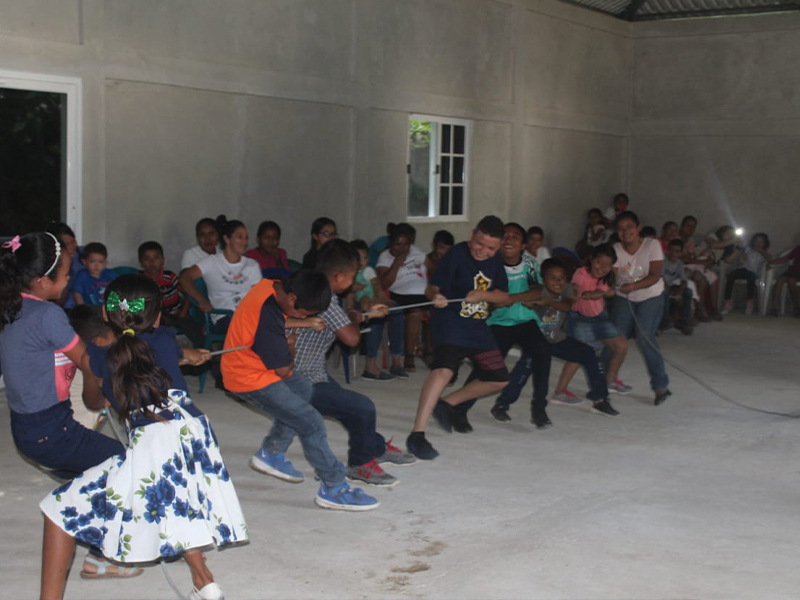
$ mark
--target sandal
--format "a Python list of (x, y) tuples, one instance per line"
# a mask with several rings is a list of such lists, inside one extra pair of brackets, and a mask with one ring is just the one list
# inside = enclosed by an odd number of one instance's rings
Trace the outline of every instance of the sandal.
[[(109, 562), (99, 560), (88, 554), (85, 559), (82, 571), (80, 573), (81, 578), (86, 579), (126, 578), (136, 577), (143, 573), (144, 569), (137, 567), (126, 567)], [(94, 572), (86, 570), (86, 563), (93, 564), (96, 568)]]

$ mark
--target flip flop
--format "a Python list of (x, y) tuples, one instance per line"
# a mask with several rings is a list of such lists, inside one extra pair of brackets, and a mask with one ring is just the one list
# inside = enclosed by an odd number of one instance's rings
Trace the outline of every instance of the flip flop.
[[(95, 559), (92, 555), (87, 555), (84, 562), (84, 566), (88, 562), (96, 567), (97, 571), (93, 572), (89, 572), (84, 569), (80, 573), (81, 578), (86, 579), (130, 578), (141, 575), (145, 570), (138, 567), (125, 567), (112, 563)], [(113, 571), (108, 569), (113, 567)]]

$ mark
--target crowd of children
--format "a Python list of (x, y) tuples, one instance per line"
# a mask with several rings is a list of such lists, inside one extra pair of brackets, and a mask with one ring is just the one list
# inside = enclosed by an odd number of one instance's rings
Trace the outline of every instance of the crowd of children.
[[(776, 315), (785, 288), (799, 317), (800, 246), (776, 258), (769, 253), (769, 236), (757, 232), (745, 246), (732, 226), (723, 226), (696, 241), (697, 220), (690, 216), (663, 224), (660, 235), (640, 223), (625, 194), (617, 194), (609, 210), (590, 209), (584, 235), (574, 249), (546, 247), (544, 230), (486, 216), (475, 225), (468, 240), (458, 243), (447, 230), (436, 231), (428, 254), (416, 245), (416, 229), (407, 223), (388, 224), (386, 234), (373, 241), (339, 239), (335, 221), (322, 217), (312, 223), (310, 248), (299, 265), (280, 247), (281, 227), (271, 220), (260, 224), (254, 249), (242, 221), (204, 218), (195, 225), (197, 244), (184, 253), (179, 274), (166, 269), (163, 247), (148, 240), (137, 249), (141, 271), (122, 274), (108, 268), (108, 249), (98, 241), (79, 246), (72, 230), (63, 223), (4, 242), (0, 251), (0, 353), (15, 445), (24, 456), (67, 482), (41, 501), (45, 522), (41, 597), (61, 598), (76, 540), (90, 547), (81, 575), (88, 578), (135, 576), (143, 571), (128, 564), (182, 556), (191, 567), (193, 598), (216, 599), (223, 596), (199, 551), (203, 546), (239, 543), (249, 538), (244, 518), (211, 425), (190, 399), (181, 365), (199, 368), (210, 361), (201, 313), (212, 313), (209, 329), (225, 338), (221, 360), (212, 362), (219, 386), (270, 415), (273, 424), (249, 463), (255, 470), (294, 483), (305, 477), (285, 456), (295, 434), (321, 485), (314, 501), (322, 508), (361, 512), (379, 507), (378, 500), (347, 482), (388, 487), (398, 480), (382, 467), (434, 459), (439, 453), (425, 436), (431, 415), (444, 431), (471, 432), (468, 411), (480, 397), (495, 396), (490, 412), (498, 422), (511, 422), (510, 408), (532, 376), (531, 422), (540, 431), (554, 426), (546, 409), (548, 401), (570, 405), (584, 402), (568, 386), (578, 369), (586, 372), (592, 413), (617, 417), (608, 394), (632, 392), (621, 379), (630, 338), (634, 337), (644, 359), (657, 407), (672, 394), (656, 336), (672, 327), (689, 336), (695, 327), (731, 311), (735, 281), (746, 282), (746, 314), (754, 312), (756, 285), (766, 269), (789, 262), (788, 270), (778, 277), (769, 314)], [(410, 376), (421, 357), (428, 369), (404, 452), (376, 430), (376, 405), (366, 396), (339, 385), (327, 371), (326, 356), (334, 343), (357, 349), (363, 337), (366, 359), (362, 378), (381, 382)], [(68, 384), (78, 368), (84, 375), (83, 401), (91, 409), (111, 408), (128, 433), (127, 447), (74, 421)], [(340, 461), (328, 445), (324, 416), (339, 420), (348, 432), (348, 459)], [(472, 364), (464, 385), (443, 396), (465, 360)], [(565, 361), (556, 388), (549, 392), (552, 357)], [(387, 330), (389, 364), (379, 366), (378, 353)], [(522, 355), (509, 373), (504, 360), (514, 345)], [(186, 335), (192, 347), (178, 346), (176, 334)], [(721, 268), (726, 288), (719, 290)]]

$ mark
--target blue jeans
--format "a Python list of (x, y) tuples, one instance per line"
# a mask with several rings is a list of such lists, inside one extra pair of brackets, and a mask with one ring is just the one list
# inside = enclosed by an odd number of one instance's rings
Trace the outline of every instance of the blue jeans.
[(289, 446), (295, 431), (300, 439), (305, 457), (319, 478), (328, 486), (333, 486), (343, 483), (345, 478), (345, 467), (334, 455), (328, 444), (325, 426), (322, 416), (311, 404), (312, 384), (306, 377), (296, 373), (262, 389), (237, 394), (241, 399), (258, 407), (271, 415), (273, 419), (272, 429), (262, 442), (262, 448), (269, 453), (285, 453)]
[[(628, 299), (616, 296), (611, 300), (611, 316), (612, 320), (622, 335), (629, 339), (636, 333), (636, 341), (645, 361), (650, 377), (650, 385), (653, 390), (666, 390), (669, 385), (669, 380), (655, 335), (663, 315), (664, 297), (660, 295), (641, 302), (629, 302)], [(611, 356), (611, 351), (606, 347), (603, 351), (603, 360), (606, 367)]]
[(324, 416), (334, 418), (344, 426), (348, 433), (348, 466), (361, 466), (386, 452), (386, 442), (384, 437), (376, 431), (376, 411), (374, 403), (366, 396), (342, 387), (329, 376), (327, 381), (313, 384), (313, 390), (311, 402), (312, 406)]
[[(586, 371), (590, 386), (590, 396), (593, 401), (608, 399), (608, 390), (603, 367), (592, 347), (567, 336), (562, 342), (548, 344), (551, 356), (566, 361), (580, 364)], [(509, 384), (502, 391), (496, 403), (507, 407), (517, 400), (533, 370), (534, 362), (531, 355), (524, 352), (522, 356), (511, 372)]]
[(404, 353), (404, 319), (402, 311), (396, 311), (387, 317), (379, 319), (372, 319), (369, 321), (370, 331), (365, 334), (366, 355), (369, 359), (377, 357), (384, 328), (384, 325), (388, 323), (389, 331), (388, 330), (390, 352), (392, 356), (402, 356)]

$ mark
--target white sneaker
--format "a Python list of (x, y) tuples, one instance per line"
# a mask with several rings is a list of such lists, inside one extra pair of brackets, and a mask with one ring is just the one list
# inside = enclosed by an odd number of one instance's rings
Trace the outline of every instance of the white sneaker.
[(192, 589), (188, 596), (189, 600), (224, 600), (224, 597), (221, 588), (214, 582), (208, 584), (199, 590), (196, 587)]

